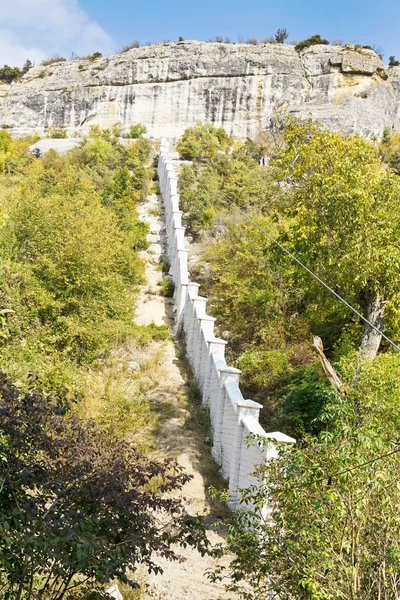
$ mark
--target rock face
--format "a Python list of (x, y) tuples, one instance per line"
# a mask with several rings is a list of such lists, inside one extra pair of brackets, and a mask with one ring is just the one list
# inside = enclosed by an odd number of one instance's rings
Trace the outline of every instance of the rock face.
[(83, 142), (83, 138), (52, 139), (50, 139), (43, 139), (30, 146), (29, 151), (39, 157), (44, 156), (48, 151), (53, 149), (62, 155), (67, 153), (74, 148), (78, 146)]
[(70, 136), (83, 135), (93, 123), (106, 127), (120, 121), (125, 129), (138, 122), (145, 124), (151, 136), (157, 139), (163, 135), (176, 137), (198, 120), (211, 122), (240, 137), (252, 135), (269, 126), (278, 115), (290, 113), (303, 118), (308, 117), (320, 121), (330, 128), (348, 133), (355, 132), (367, 137), (380, 136), (384, 127), (400, 123), (400, 69), (386, 69), (374, 51), (350, 46), (314, 46), (298, 53), (292, 45), (274, 44), (260, 45), (186, 42), (167, 43), (134, 49), (122, 54), (98, 59), (56, 63), (31, 69), (20, 81), (9, 86), (0, 86), (0, 128), (10, 128), (15, 135), (23, 135), (34, 131), (43, 132), (50, 127), (56, 128), (67, 127)]

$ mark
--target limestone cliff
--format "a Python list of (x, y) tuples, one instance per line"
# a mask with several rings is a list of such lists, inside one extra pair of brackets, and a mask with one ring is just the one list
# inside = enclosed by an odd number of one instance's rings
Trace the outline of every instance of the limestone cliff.
[(238, 136), (253, 135), (269, 126), (272, 119), (282, 113), (289, 113), (318, 120), (333, 129), (359, 133), (367, 137), (380, 136), (384, 127), (400, 123), (400, 69), (386, 69), (380, 59), (372, 50), (335, 46), (314, 46), (298, 54), (292, 45), (272, 44), (259, 45), (186, 42), (167, 43), (134, 49), (122, 54), (98, 59), (55, 63), (46, 67), (39, 66), (29, 71), (20, 81), (9, 86), (0, 86), (0, 128), (8, 128), (17, 135), (54, 128), (67, 127), (70, 135), (85, 133), (93, 123), (108, 127), (119, 120), (125, 128), (137, 122), (144, 123), (152, 137), (168, 136), (176, 137), (197, 120), (210, 121)]

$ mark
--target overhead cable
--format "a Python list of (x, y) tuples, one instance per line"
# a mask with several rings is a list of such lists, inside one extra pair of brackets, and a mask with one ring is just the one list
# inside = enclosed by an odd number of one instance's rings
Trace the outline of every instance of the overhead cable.
[(263, 228), (249, 215), (219, 190), (218, 192), (228, 203), (234, 207), (249, 221), (294, 261), (306, 271), (318, 282), (324, 287), (341, 302), (386, 340), (389, 344), (399, 352), (400, 352), (400, 347), (374, 325), (356, 309), (351, 305), (342, 297), (295, 256)]

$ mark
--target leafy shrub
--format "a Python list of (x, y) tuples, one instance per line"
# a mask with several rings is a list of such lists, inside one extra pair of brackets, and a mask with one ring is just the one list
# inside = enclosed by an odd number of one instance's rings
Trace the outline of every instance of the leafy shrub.
[(0, 81), (2, 81), (6, 83), (10, 83), (20, 78), (23, 73), (22, 73), (18, 67), (11, 67), (7, 65), (4, 65), (0, 70)]
[(172, 298), (174, 294), (175, 286), (173, 281), (170, 277), (166, 277), (162, 280), (161, 291), (161, 295), (168, 298)]
[[(169, 559), (178, 560), (177, 547), (191, 545), (204, 554), (209, 546), (200, 520), (188, 515), (177, 492), (191, 479), (176, 462), (150, 460), (129, 444), (108, 436), (91, 421), (84, 421), (68, 414), (70, 403), (65, 394), (52, 398), (38, 391), (23, 393), (1, 374), (0, 379), (0, 471), (2, 483), (0, 491), (0, 519), (1, 523), (0, 566), (4, 598), (17, 598), (21, 590), (31, 590), (23, 597), (30, 598), (44, 595), (50, 600), (58, 600), (60, 589), (67, 593), (78, 588), (84, 597), (108, 598), (104, 587), (114, 576), (136, 587), (134, 571), (138, 563), (144, 564), (150, 572), (160, 570), (152, 560), (157, 553), (168, 554)], [(163, 527), (159, 527), (159, 518), (163, 518)]]
[(12, 180), (7, 175), (0, 180), (0, 209), (2, 232), (0, 245), (1, 261), (0, 307), (15, 311), (7, 324), (8, 337), (0, 342), (2, 346), (1, 364), (23, 381), (29, 370), (38, 372), (48, 386), (67, 384), (74, 377), (72, 365), (91, 364), (116, 343), (135, 337), (139, 333), (132, 322), (133, 288), (141, 279), (144, 268), (135, 251), (146, 247), (146, 226), (137, 219), (136, 205), (151, 184), (151, 169), (144, 166), (149, 148), (146, 140), (139, 140), (125, 147), (114, 141), (108, 142), (101, 137), (73, 150), (64, 157), (51, 150), (39, 161), (26, 151), (33, 138), (13, 140), (8, 132), (0, 132), (0, 171), (14, 173)]
[(98, 51), (94, 53), (89, 55), (84, 56), (80, 56), (74, 52), (72, 52), (70, 60), (74, 61), (79, 60), (87, 60), (91, 62), (95, 61), (97, 59), (103, 57), (102, 53)]
[(287, 355), (278, 351), (261, 351), (251, 350), (242, 354), (238, 361), (238, 366), (242, 371), (241, 381), (248, 387), (258, 390), (263, 389), (263, 391), (271, 389), (279, 383), (281, 379), (289, 373), (290, 369), (289, 360)]
[(296, 51), (301, 52), (301, 51), (314, 45), (329, 45), (329, 41), (325, 39), (322, 39), (320, 35), (319, 34), (315, 35), (314, 35), (307, 39), (303, 41), (297, 43), (295, 47)]
[(91, 61), (93, 61), (97, 59), (102, 57), (103, 56), (101, 52), (98, 51), (94, 53), (91, 55), (87, 55), (89, 56), (85, 57)]
[(388, 156), (387, 160), (388, 164), (393, 170), (397, 175), (400, 175), (400, 150), (395, 150)]
[(279, 430), (283, 430), (297, 438), (303, 437), (306, 432), (315, 434), (320, 431), (322, 424), (318, 422), (318, 418), (328, 402), (334, 397), (334, 393), (319, 363), (315, 363), (298, 369), (287, 377), (284, 385), (278, 393), (278, 400), (279, 408), (275, 417), (275, 423)]
[(379, 146), (380, 155), (381, 155), (383, 159), (391, 168), (397, 175), (400, 175), (400, 136), (397, 131), (393, 131), (387, 127), (385, 127), (383, 133), (381, 142)]
[(226, 198), (241, 207), (255, 206), (260, 203), (265, 204), (270, 193), (270, 185), (265, 173), (256, 160), (247, 154), (235, 154), (233, 158), (219, 153), (210, 160), (205, 168), (196, 163), (191, 167), (185, 164), (179, 175), (179, 188), (184, 216), (185, 224), (194, 232), (209, 228), (212, 224), (218, 209), (227, 208), (229, 204)]
[(400, 61), (399, 61), (394, 57), (396, 56), (390, 56), (389, 59), (389, 66), (400, 66)]
[(215, 128), (212, 124), (197, 122), (197, 125), (186, 130), (177, 145), (177, 150), (183, 158), (188, 160), (209, 158), (216, 155), (219, 151), (226, 152), (232, 143), (232, 139), (223, 128)]
[(49, 130), (50, 138), (55, 139), (64, 139), (68, 138), (68, 134), (67, 129), (62, 129), (64, 128), (59, 129), (55, 129), (50, 127)]
[(24, 64), (22, 69), (22, 73), (24, 74), (28, 72), (34, 65), (31, 60), (27, 59)]
[(5, 130), (0, 130), (0, 152), (6, 153), (10, 152), (13, 146), (13, 142), (11, 134), (7, 131)]
[(131, 126), (129, 130), (124, 136), (124, 137), (133, 139), (137, 139), (141, 137), (143, 134), (147, 133), (147, 129), (143, 124), (139, 123), (136, 124)]

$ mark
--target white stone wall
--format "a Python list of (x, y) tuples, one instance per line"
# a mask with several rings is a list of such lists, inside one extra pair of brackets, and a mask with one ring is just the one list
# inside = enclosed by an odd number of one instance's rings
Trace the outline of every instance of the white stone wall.
[[(188, 250), (185, 245), (185, 230), (181, 221), (182, 214), (179, 208), (179, 196), (177, 192), (177, 176), (169, 152), (169, 138), (162, 138), (161, 142), (158, 173), (165, 212), (167, 244), (167, 251), (171, 266), (171, 273), (175, 286), (176, 330), (183, 330), (186, 342), (187, 354), (197, 384), (202, 394), (203, 403), (209, 408), (213, 435), (213, 456), (221, 466), (222, 473), (229, 483), (233, 508), (237, 503), (239, 489), (248, 487), (258, 482), (253, 475), (255, 466), (272, 456), (276, 456), (276, 447), (274, 441), (292, 443), (294, 439), (279, 432), (266, 433), (259, 423), (259, 415), (262, 405), (250, 400), (244, 399), (239, 386), (240, 370), (227, 365), (224, 357), (226, 341), (214, 336), (214, 324), (216, 319), (208, 315), (206, 309), (207, 299), (199, 295), (199, 284), (190, 281), (188, 270)], [(271, 443), (263, 449), (257, 444), (248, 445), (248, 437), (252, 433), (270, 439)]]

